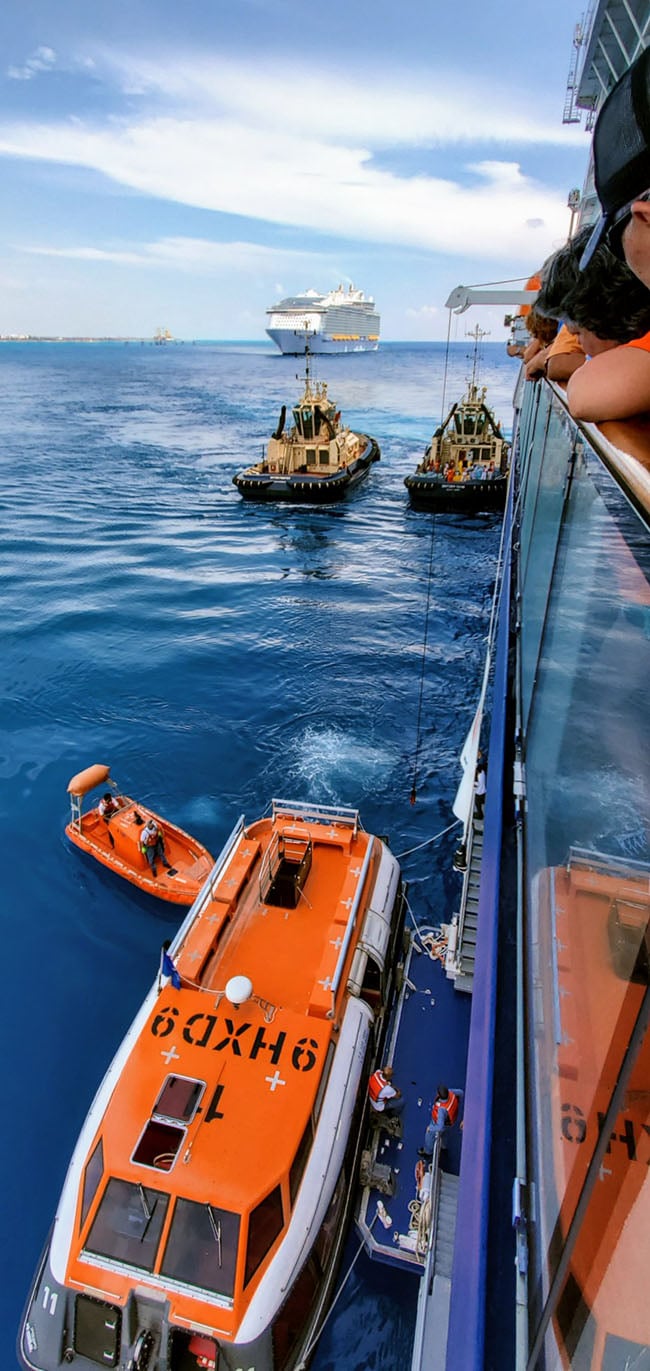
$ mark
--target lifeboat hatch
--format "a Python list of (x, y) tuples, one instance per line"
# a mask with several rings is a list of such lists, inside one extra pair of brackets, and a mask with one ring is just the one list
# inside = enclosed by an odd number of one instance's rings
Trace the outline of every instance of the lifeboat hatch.
[(169, 1074), (166, 1079), (154, 1106), (154, 1115), (170, 1120), (175, 1120), (188, 1124), (194, 1116), (205, 1086), (201, 1081)]
[(312, 841), (307, 833), (285, 832), (276, 835), (268, 850), (260, 875), (260, 893), (264, 904), (294, 909), (297, 905), (312, 864)]
[(148, 1122), (133, 1154), (132, 1162), (163, 1171), (170, 1171), (176, 1159), (179, 1150), (185, 1136), (186, 1129), (153, 1118)]
[(171, 1343), (171, 1356), (168, 1364), (171, 1371), (196, 1371), (200, 1367), (206, 1371), (215, 1371), (218, 1366), (218, 1348), (216, 1342), (211, 1338), (194, 1333), (174, 1328), (172, 1332)]
[(121, 1321), (121, 1311), (114, 1306), (79, 1293), (75, 1301), (75, 1309), (73, 1343), (75, 1352), (102, 1366), (114, 1367), (118, 1365), (120, 1343)]

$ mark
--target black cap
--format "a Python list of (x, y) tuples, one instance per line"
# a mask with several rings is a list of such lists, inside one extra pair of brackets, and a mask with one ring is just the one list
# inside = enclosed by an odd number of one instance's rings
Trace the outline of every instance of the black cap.
[(593, 140), (594, 179), (602, 211), (580, 260), (580, 269), (584, 269), (612, 226), (628, 213), (631, 203), (650, 188), (650, 48), (646, 48), (609, 93), (598, 115)]

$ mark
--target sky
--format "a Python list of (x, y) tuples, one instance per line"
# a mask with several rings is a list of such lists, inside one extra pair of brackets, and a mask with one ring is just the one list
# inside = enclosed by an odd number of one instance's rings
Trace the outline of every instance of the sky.
[[(500, 0), (498, 7), (483, 0), (164, 0), (4, 0), (0, 22), (0, 334), (151, 336), (159, 326), (187, 339), (263, 339), (267, 308), (285, 295), (353, 283), (376, 299), (383, 340), (433, 341), (448, 336), (447, 296), (453, 287), (527, 277), (568, 235), (567, 192), (583, 184), (590, 138), (581, 125), (562, 126), (562, 116), (574, 29), (583, 12), (570, 0)], [(502, 308), (481, 308), (453, 318), (452, 338), (479, 322), (495, 341), (505, 337)]]

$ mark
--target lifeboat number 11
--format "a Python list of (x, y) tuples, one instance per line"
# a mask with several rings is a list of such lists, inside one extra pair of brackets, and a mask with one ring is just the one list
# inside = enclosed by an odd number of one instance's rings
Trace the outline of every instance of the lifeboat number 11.
[(54, 1316), (58, 1300), (58, 1292), (50, 1292), (50, 1287), (46, 1284), (43, 1291), (43, 1296), (42, 1307), (48, 1311), (50, 1315)]

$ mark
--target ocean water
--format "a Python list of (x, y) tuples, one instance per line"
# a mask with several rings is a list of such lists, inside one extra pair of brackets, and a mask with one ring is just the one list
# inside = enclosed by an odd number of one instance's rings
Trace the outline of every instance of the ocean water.
[[(121, 788), (193, 832), (216, 855), (239, 815), (258, 818), (273, 796), (358, 806), (366, 829), (387, 835), (398, 855), (424, 842), (451, 822), (460, 746), (471, 719), (480, 679), (499, 537), (497, 521), (411, 512), (403, 483), (440, 420), (445, 345), (383, 345), (378, 353), (316, 360), (347, 423), (377, 437), (383, 457), (348, 503), (328, 509), (246, 505), (231, 484), (232, 474), (260, 454), (282, 405), (298, 398), (300, 364), (262, 344), (170, 345), (1, 344), (0, 349), (0, 577), (3, 633), (0, 762), (4, 873), (2, 906), (5, 1090), (2, 1133), (1, 1368), (15, 1366), (14, 1338), (28, 1288), (53, 1216), (72, 1147), (102, 1074), (157, 971), (160, 942), (176, 928), (180, 912), (143, 895), (70, 847), (65, 837), (68, 779), (91, 762), (109, 763)], [(313, 1365), (321, 1370), (408, 1365), (415, 1285), (367, 1262), (358, 1260), (323, 1334)], [(451, 866), (454, 832), (404, 858), (415, 918), (431, 924), (447, 916), (458, 888)], [(517, 367), (500, 344), (484, 344), (481, 380), (507, 429)], [(466, 342), (451, 347), (445, 406), (460, 395), (471, 366)], [(432, 569), (428, 647), (423, 666), (424, 611)], [(421, 738), (415, 741), (421, 687)]]

